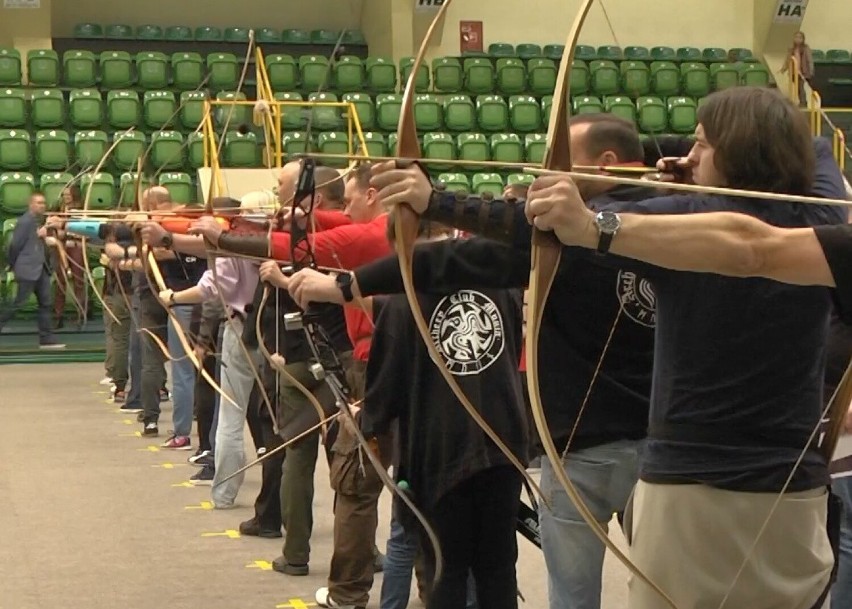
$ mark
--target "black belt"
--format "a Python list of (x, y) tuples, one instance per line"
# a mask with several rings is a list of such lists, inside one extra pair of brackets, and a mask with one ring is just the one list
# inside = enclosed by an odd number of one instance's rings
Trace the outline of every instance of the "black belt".
[[(759, 430), (739, 430), (730, 426), (724, 427), (705, 425), (663, 422), (650, 424), (648, 435), (649, 439), (666, 441), (738, 447), (755, 446), (802, 449), (808, 437), (808, 432), (798, 432), (791, 430), (774, 430), (764, 433)], [(818, 436), (812, 443), (812, 448), (817, 449)]]
[(238, 319), (242, 322), (245, 322), (246, 318), (245, 314), (241, 312), (235, 310), (229, 315), (230, 319)]

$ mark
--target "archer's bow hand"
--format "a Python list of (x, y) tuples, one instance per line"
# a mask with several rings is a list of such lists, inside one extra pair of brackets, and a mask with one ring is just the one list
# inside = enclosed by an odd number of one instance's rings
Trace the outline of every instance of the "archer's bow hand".
[(390, 161), (376, 164), (372, 167), (370, 185), (378, 191), (377, 196), (380, 202), (387, 208), (392, 208), (399, 204), (406, 204), (419, 215), (423, 214), (427, 209), (433, 190), (432, 184), (428, 176), (419, 164), (411, 163), (406, 167), (394, 161)]
[(218, 246), (219, 239), (223, 232), (223, 228), (215, 218), (211, 216), (203, 216), (193, 223), (187, 232), (190, 234), (203, 236), (205, 240), (214, 246)]
[(303, 309), (307, 308), (311, 302), (324, 303), (330, 303), (342, 305), (345, 303), (343, 295), (335, 280), (334, 276), (321, 273), (312, 269), (303, 269), (293, 275), (289, 280), (289, 293), (296, 303)]
[(139, 230), (141, 236), (142, 242), (150, 247), (162, 247), (164, 240), (164, 238), (168, 236), (168, 233), (158, 222), (148, 221), (141, 224)]
[(525, 214), (530, 224), (543, 231), (554, 231), (559, 239), (567, 245), (583, 245), (592, 237), (595, 244), (598, 236), (594, 223), (595, 213), (588, 209), (572, 179), (566, 176), (556, 175), (538, 177), (530, 187), (525, 206)]
[(283, 274), (279, 265), (275, 260), (268, 260), (260, 264), (259, 270), (259, 274), (261, 281), (282, 289), (288, 289), (290, 279)]

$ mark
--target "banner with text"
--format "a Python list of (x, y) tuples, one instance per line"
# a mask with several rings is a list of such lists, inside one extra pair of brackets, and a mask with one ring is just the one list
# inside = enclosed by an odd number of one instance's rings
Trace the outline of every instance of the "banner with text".
[(774, 18), (774, 23), (797, 24), (801, 24), (808, 4), (808, 0), (779, 0), (775, 11)]

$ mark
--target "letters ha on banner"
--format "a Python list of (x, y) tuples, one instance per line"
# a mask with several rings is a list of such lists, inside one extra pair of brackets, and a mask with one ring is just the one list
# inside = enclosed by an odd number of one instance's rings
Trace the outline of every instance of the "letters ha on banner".
[(793, 24), (801, 24), (808, 4), (808, 0), (779, 0), (776, 7), (773, 21), (776, 23)]
[(415, 6), (415, 11), (431, 12), (435, 12), (441, 8), (445, 1), (446, 0), (414, 0)]

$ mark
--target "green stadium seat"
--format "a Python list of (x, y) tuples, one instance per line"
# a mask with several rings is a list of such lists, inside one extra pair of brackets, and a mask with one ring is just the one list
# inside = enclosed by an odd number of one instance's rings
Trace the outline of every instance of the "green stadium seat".
[(622, 92), (634, 98), (641, 96), (646, 95), (650, 92), (650, 74), (648, 64), (640, 61), (624, 61), (619, 65), (622, 82)]
[(429, 94), (417, 94), (414, 100), (414, 117), (417, 128), (419, 132), (430, 131), (437, 131), (443, 128), (443, 110), (441, 102), (437, 96)]
[(0, 48), (0, 86), (20, 86), (22, 83), (22, 70), (20, 53), (17, 49), (11, 48)]
[(553, 95), (542, 96), (541, 104), (542, 110), (542, 125), (545, 130), (549, 127), (550, 113), (553, 101)]
[(350, 103), (354, 105), (357, 118), (362, 130), (368, 131), (374, 128), (376, 115), (375, 106), (370, 96), (364, 93), (347, 93), (342, 96), (342, 102)]
[(627, 46), (624, 50), (624, 59), (638, 61), (651, 59), (651, 54), (648, 48), (641, 46)]
[(187, 173), (179, 172), (167, 172), (161, 174), (159, 178), (159, 185), (165, 187), (170, 193), (173, 202), (185, 204), (194, 203), (196, 198), (195, 194), (196, 190), (193, 186), (192, 179)]
[(363, 33), (359, 30), (348, 29), (343, 32), (343, 36), (342, 40), (343, 44), (354, 45), (366, 45), (367, 43)]
[(555, 61), (556, 62), (560, 61), (564, 53), (565, 47), (564, 45), (556, 44), (548, 44), (543, 47), (543, 54), (545, 57)]
[(515, 56), (526, 61), (536, 58), (540, 58), (544, 57), (541, 45), (531, 43), (520, 43), (515, 48)]
[(177, 103), (174, 94), (169, 91), (146, 91), (143, 96), (143, 123), (146, 128), (153, 130), (166, 129), (174, 128), (177, 117), (176, 113), (177, 107)]
[(129, 87), (134, 84), (135, 80), (132, 57), (128, 52), (122, 51), (108, 51), (100, 54), (100, 66), (101, 88), (110, 89), (121, 89)]
[(470, 191), (470, 183), (466, 175), (462, 173), (442, 173), (438, 175), (438, 181), (442, 183), (448, 191), (453, 192), (463, 191), (468, 192)]
[(604, 107), (603, 104), (599, 98), (594, 96), (580, 96), (573, 99), (572, 106), (573, 106), (572, 110), (573, 114), (596, 113), (600, 113), (604, 111)]
[[(337, 106), (324, 106), (316, 105), (311, 108), (311, 122), (312, 128), (321, 131), (337, 131), (342, 129), (344, 125), (342, 115), (345, 111), (344, 108)], [(339, 101), (338, 97), (333, 93), (323, 92), (325, 93), (311, 93), (307, 96), (309, 102), (322, 104), (335, 103)]]
[(271, 87), (274, 92), (295, 90), (299, 85), (300, 72), (296, 61), (292, 56), (283, 54), (274, 54), (266, 57), (265, 61), (267, 73)]
[(602, 60), (619, 61), (625, 58), (622, 50), (619, 46), (613, 45), (604, 45), (597, 48), (597, 59)]
[[(286, 105), (280, 107), (282, 115), (281, 120), (281, 126), (283, 131), (296, 131), (305, 128), (307, 124), (307, 117), (310, 112), (307, 106)], [(285, 102), (299, 102), (303, 101), (302, 94), (295, 92), (274, 93), (275, 100)]]
[(683, 62), (698, 62), (702, 61), (702, 53), (700, 49), (693, 47), (681, 47), (676, 50), (676, 60)]
[(587, 45), (577, 45), (575, 48), (574, 59), (582, 60), (588, 62), (598, 59), (597, 51), (593, 46)]
[[(134, 172), (125, 172), (120, 175), (119, 182), (119, 193), (117, 203), (119, 207), (126, 208), (130, 208), (133, 204), (136, 198), (137, 179), (138, 174)], [(140, 182), (139, 189), (142, 190), (150, 186), (150, 182), (143, 177)]]
[(228, 167), (258, 167), (260, 163), (258, 143), (256, 135), (251, 132), (245, 134), (235, 131), (229, 131), (225, 136), (223, 150), (223, 166)]
[(61, 90), (57, 89), (40, 89), (32, 91), (31, 98), (31, 118), (33, 126), (37, 128), (46, 128), (63, 127), (65, 120), (65, 101)]
[(496, 84), (498, 92), (507, 95), (519, 94), (525, 91), (527, 87), (527, 72), (524, 63), (520, 59), (512, 58), (499, 58), (496, 63)]
[(328, 77), (328, 58), (318, 55), (304, 55), (299, 58), (299, 66), (301, 77), (302, 88), (308, 91), (314, 91), (323, 88)]
[(394, 94), (381, 94), (376, 97), (376, 124), (379, 129), (385, 131), (396, 131), (399, 121), (402, 105), (402, 96)]
[(261, 28), (255, 32), (255, 39), (258, 44), (281, 44), (283, 41), (282, 32), (273, 28)]
[(463, 161), (476, 163), (484, 161), (491, 161), (491, 156), (490, 143), (487, 137), (481, 133), (465, 133), (457, 135), (457, 144), (458, 158)]
[(492, 57), (516, 57), (513, 45), (506, 43), (499, 42), (495, 43), (488, 44), (487, 54)]
[(638, 127), (642, 132), (654, 134), (660, 134), (666, 131), (668, 123), (668, 115), (666, 107), (662, 100), (656, 97), (647, 96), (637, 99), (638, 121)]
[(687, 62), (680, 65), (681, 77), (681, 93), (687, 96), (694, 97), (702, 97), (708, 95), (710, 91), (710, 72), (706, 65), (694, 62)]
[(193, 130), (197, 128), (203, 119), (205, 114), (205, 103), (208, 98), (206, 93), (202, 91), (183, 91), (180, 96), (180, 111), (179, 113), (180, 123), (185, 130)]
[(175, 26), (170, 26), (165, 29), (164, 36), (165, 40), (173, 42), (186, 42), (193, 41), (194, 38), (192, 29), (187, 26), (177, 25)]
[(493, 161), (507, 163), (519, 163), (524, 161), (524, 147), (519, 135), (515, 133), (502, 133), (492, 135), (490, 140), (491, 158)]
[[(324, 132), (317, 135), (317, 146), (320, 154), (339, 155), (344, 157), (349, 154), (349, 142), (347, 133), (343, 132)], [(349, 161), (345, 158), (324, 157), (323, 163), (332, 167), (346, 167)]]
[(459, 60), (453, 57), (440, 57), (433, 60), (431, 65), (432, 69), (432, 77), (433, 85), (436, 91), (448, 93), (460, 92), (464, 86), (464, 73), (462, 69), (462, 65)]
[(610, 60), (596, 60), (589, 64), (591, 79), (591, 91), (598, 96), (613, 95), (620, 92), (620, 80), (618, 68), (614, 62)]
[(501, 197), (504, 189), (504, 183), (502, 177), (497, 173), (477, 173), (472, 176), (471, 184), (472, 192), (477, 195), (489, 194), (496, 198)]
[(172, 76), (173, 85), (176, 89), (183, 90), (191, 90), (196, 89), (200, 86), (204, 79), (204, 63), (201, 57), (198, 53), (190, 52), (181, 52), (172, 54), (171, 58)]
[(98, 39), (103, 38), (104, 34), (103, 29), (100, 24), (94, 23), (79, 23), (74, 26), (73, 37), (79, 39)]
[(27, 211), (30, 196), (35, 192), (35, 181), (32, 174), (24, 172), (0, 173), (0, 207), (9, 214), (19, 215)]
[(229, 27), (224, 29), (223, 36), (225, 42), (236, 43), (248, 43), (250, 36), (250, 29), (242, 27)]
[(471, 131), (476, 129), (476, 110), (472, 100), (467, 95), (453, 95), (445, 98), (444, 103), (444, 119), (445, 127), (448, 131), (459, 132), (464, 132)]
[(240, 75), (240, 70), (237, 58), (233, 53), (212, 53), (207, 56), (206, 63), (209, 76), (208, 84), (211, 89), (215, 91), (236, 89)]
[(32, 154), (30, 138), (28, 132), (21, 130), (0, 130), (0, 169), (7, 170), (16, 170), (29, 169), (32, 162)]
[(827, 62), (825, 51), (817, 49), (812, 49), (812, 58), (815, 63), (823, 63)]
[(139, 125), (141, 113), (141, 107), (139, 97), (135, 91), (125, 90), (112, 90), (107, 93), (106, 104), (107, 123), (114, 129), (125, 129)]
[(433, 132), (424, 134), (422, 147), (423, 157), (427, 159), (437, 159), (446, 160), (446, 163), (429, 163), (429, 167), (439, 171), (449, 169), (455, 166), (453, 162), (457, 157), (456, 145), (451, 135), (447, 133), (437, 132)]
[(763, 64), (757, 63), (748, 63), (740, 73), (741, 81), (741, 85), (763, 87), (769, 86), (770, 80), (770, 75), (768, 69)]
[(512, 131), (523, 133), (537, 131), (540, 127), (542, 120), (541, 106), (534, 97), (523, 95), (509, 97), (509, 118)]
[(337, 31), (322, 29), (315, 30), (312, 30), (310, 34), (310, 41), (312, 44), (325, 45), (336, 45), (341, 33)]
[[(429, 67), (424, 63), (419, 66), (418, 73), (416, 78), (415, 89), (417, 93), (424, 93), (428, 91), (431, 85), (431, 80)], [(400, 70), (400, 82), (401, 90), (407, 84), (415, 59), (414, 57), (405, 57), (400, 60), (399, 68)]]
[(697, 124), (697, 106), (694, 98), (684, 97), (672, 97), (667, 100), (669, 129), (673, 132), (682, 134), (689, 133), (693, 133)]
[(476, 98), (477, 120), (479, 126), (482, 131), (491, 132), (504, 132), (508, 130), (509, 118), (509, 111), (508, 106), (503, 97), (495, 95), (481, 95)]
[[(387, 155), (387, 143), (384, 134), (369, 131), (363, 133), (366, 146), (367, 147), (366, 154), (372, 157), (382, 157)], [(359, 150), (358, 153), (362, 154), (364, 150)]]
[(204, 147), (205, 145), (203, 133), (192, 132), (187, 135), (186, 141), (187, 143), (187, 166), (192, 169), (196, 170), (204, 166)]
[(196, 41), (219, 42), (223, 41), (223, 37), (221, 29), (217, 27), (207, 26), (199, 26), (194, 29), (194, 38)]
[(535, 179), (535, 175), (520, 173), (512, 173), (507, 176), (506, 186), (522, 185), (527, 187), (531, 186)]
[(59, 85), (60, 81), (59, 75), (60, 71), (59, 59), (57, 53), (50, 49), (41, 49), (37, 50), (30, 50), (27, 54), (27, 70), (28, 82), (30, 86), (54, 87)]
[(164, 53), (156, 52), (140, 52), (135, 57), (138, 86), (145, 90), (166, 88), (169, 84), (168, 65), (168, 58)]
[(364, 65), (359, 57), (348, 55), (344, 55), (338, 61), (334, 63), (332, 69), (334, 86), (338, 91), (345, 92), (353, 92), (365, 89), (365, 78)]
[(68, 169), (71, 164), (72, 153), (71, 149), (70, 136), (66, 131), (56, 130), (40, 130), (36, 133), (35, 142), (35, 156), (37, 165), (40, 170), (47, 170), (51, 171), (64, 170)]
[(63, 53), (63, 81), (65, 86), (72, 87), (93, 87), (97, 82), (97, 68), (95, 56), (92, 52), (84, 50), (70, 50)]
[(530, 60), (527, 65), (528, 83), (529, 91), (535, 95), (541, 95), (552, 94), (555, 88), (557, 68), (553, 60), (545, 58), (535, 58)]
[(26, 99), (23, 91), (19, 89), (10, 89), (0, 89), (0, 127), (21, 127), (25, 126), (27, 118), (27, 108)]
[[(228, 105), (218, 105), (214, 107), (213, 116), (215, 124), (218, 128), (223, 129), (227, 123), (227, 130), (236, 130), (242, 125), (250, 125), (252, 122), (252, 105), (242, 104), (230, 104)], [(216, 95), (216, 100), (221, 102), (246, 101), (246, 96), (244, 92), (222, 91)]]
[(728, 55), (736, 61), (751, 61), (753, 58), (753, 54), (751, 50), (746, 48), (733, 48), (728, 51)]
[(146, 138), (143, 133), (136, 131), (122, 131), (114, 133), (114, 140), (116, 143), (111, 156), (111, 160), (114, 167), (120, 171), (127, 171), (138, 168), (138, 159), (143, 156), (146, 148)]
[(650, 67), (651, 89), (655, 95), (665, 97), (678, 94), (680, 90), (680, 84), (681, 74), (676, 65), (670, 61), (653, 61)]
[(495, 74), (493, 65), (489, 59), (481, 58), (468, 58), (464, 60), (463, 67), (465, 77), (464, 86), (465, 90), (473, 94), (479, 94), (492, 93), (494, 89)]
[(134, 32), (131, 26), (124, 24), (108, 24), (105, 29), (105, 38), (109, 39), (128, 40), (134, 39)]
[(702, 60), (709, 63), (714, 63), (725, 62), (728, 58), (728, 54), (725, 49), (718, 47), (709, 47), (702, 50)]
[(135, 37), (137, 40), (152, 41), (159, 41), (163, 39), (164, 35), (163, 29), (159, 25), (147, 24), (145, 25), (140, 25), (136, 27)]
[(618, 116), (635, 123), (637, 116), (636, 105), (629, 97), (623, 96), (609, 96), (604, 101), (604, 111)]
[(722, 90), (739, 85), (739, 73), (734, 64), (724, 63), (712, 63), (710, 66), (710, 72), (711, 82), (714, 90)]
[(39, 189), (45, 197), (49, 211), (57, 211), (60, 207), (63, 190), (74, 181), (73, 175), (65, 172), (52, 172), (48, 173), (42, 173), (39, 179)]
[(308, 31), (297, 29), (285, 29), (282, 33), (282, 39), (285, 44), (311, 44), (311, 39), (310, 34)]
[(674, 48), (665, 46), (654, 46), (650, 52), (651, 58), (655, 61), (676, 61), (677, 55)]
[[(570, 77), (570, 93), (572, 96), (588, 94), (590, 90), (591, 78), (588, 63), (582, 60), (574, 59), (572, 63), (572, 67)], [(548, 93), (552, 95), (552, 90)], [(555, 79), (554, 86), (555, 88)]]
[(306, 133), (301, 131), (289, 132), (282, 134), (282, 151), (286, 157), (291, 157), (297, 155), (305, 154), (314, 151), (313, 142), (309, 140)]
[(372, 92), (377, 93), (392, 92), (396, 91), (397, 85), (397, 69), (392, 59), (383, 57), (368, 57), (365, 63), (366, 73), (366, 87)]
[[(80, 180), (81, 193), (84, 198), (89, 197), (89, 208), (97, 210), (105, 210), (114, 208), (117, 202), (115, 188), (115, 180), (111, 174), (104, 172), (99, 172), (95, 174), (89, 173), (83, 175)], [(87, 195), (90, 188), (91, 190), (91, 195)]]
[(97, 130), (79, 131), (74, 134), (74, 153), (77, 164), (80, 168), (93, 168), (97, 166), (106, 153), (109, 146), (107, 134), (103, 131)]

